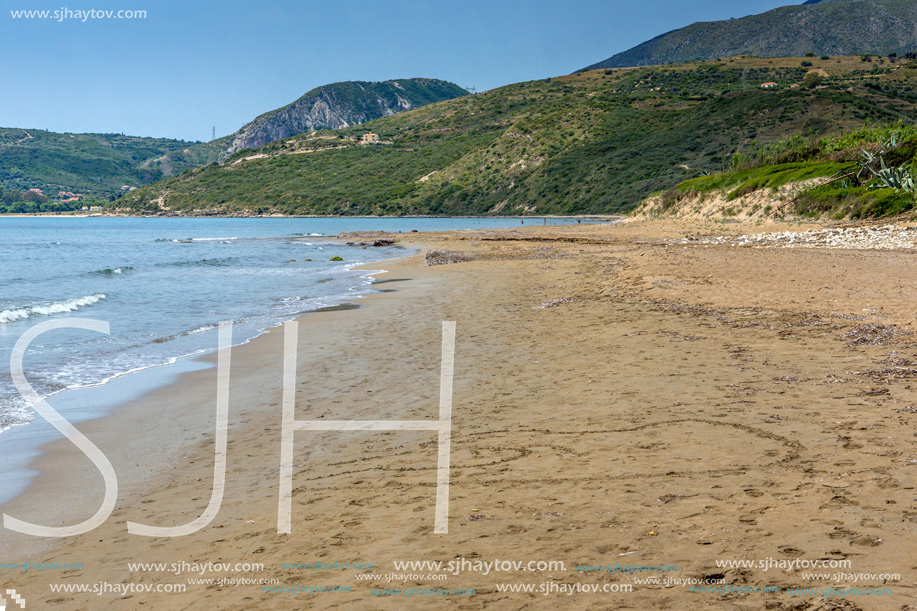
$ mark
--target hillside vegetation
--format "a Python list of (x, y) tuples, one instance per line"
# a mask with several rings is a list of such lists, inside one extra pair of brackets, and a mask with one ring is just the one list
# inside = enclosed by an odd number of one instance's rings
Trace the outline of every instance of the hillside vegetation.
[(114, 195), (124, 185), (137, 187), (213, 161), (218, 157), (219, 151), (216, 146), (170, 139), (135, 137), (118, 134), (70, 134), (31, 129), (0, 128), (0, 187), (10, 190), (26, 191), (35, 187), (54, 195), (60, 190), (99, 196)]
[(873, 218), (913, 213), (917, 199), (917, 127), (900, 123), (860, 129), (839, 136), (811, 139), (796, 136), (761, 150), (753, 157), (735, 155), (729, 171), (687, 180), (662, 195), (648, 199), (638, 211), (641, 216), (657, 216), (786, 217)]
[[(113, 211), (160, 214), (547, 214), (612, 213), (630, 210), (645, 197), (707, 172), (724, 171), (735, 153), (748, 154), (795, 134), (819, 137), (861, 127), (866, 122), (911, 121), (917, 114), (917, 72), (910, 64), (878, 58), (845, 57), (810, 61), (806, 58), (759, 59), (745, 58), (647, 68), (592, 71), (559, 78), (515, 84), (480, 94), (431, 105), (336, 132), (320, 131), (283, 140), (262, 148), (233, 155), (224, 164), (207, 166), (135, 191), (113, 205)], [(389, 144), (359, 146), (353, 140), (371, 129)], [(772, 80), (778, 87), (765, 91), (759, 85)]]
[(917, 51), (917, 4), (911, 0), (832, 0), (777, 8), (761, 14), (735, 19), (711, 22), (699, 22), (664, 34), (588, 67), (594, 69), (656, 65), (678, 62), (713, 59), (748, 54), (764, 57), (797, 56), (807, 53), (835, 55), (906, 53)]
[(227, 145), (220, 158), (224, 158), (241, 150), (259, 147), (284, 138), (303, 133), (323, 129), (336, 129), (356, 125), (439, 101), (448, 100), (467, 95), (467, 91), (452, 83), (435, 79), (415, 78), (374, 82), (350, 81), (321, 86), (309, 91), (293, 103), (261, 115), (224, 140)]
[(20, 194), (34, 188), (41, 189), (48, 197), (47, 210), (74, 209), (84, 204), (74, 201), (62, 208), (57, 198), (58, 191), (78, 193), (93, 199), (92, 204), (100, 204), (99, 199), (112, 199), (122, 193), (121, 186), (139, 187), (227, 157), (234, 152), (263, 145), (293, 135), (325, 128), (334, 129), (397, 113), (441, 100), (453, 99), (469, 93), (454, 84), (433, 79), (402, 79), (382, 82), (348, 82), (331, 84), (312, 90), (293, 103), (260, 116), (235, 133), (206, 143), (157, 138), (134, 137), (117, 134), (81, 134), (57, 133), (34, 129), (0, 128), (0, 211), (35, 211), (37, 206), (21, 206)]

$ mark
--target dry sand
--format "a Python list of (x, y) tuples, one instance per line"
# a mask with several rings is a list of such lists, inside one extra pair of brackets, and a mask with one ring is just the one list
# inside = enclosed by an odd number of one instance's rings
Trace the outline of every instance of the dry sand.
[[(760, 230), (747, 226), (654, 221), (612, 226), (535, 227), (512, 230), (415, 236), (425, 247), (473, 252), (474, 261), (425, 268), (421, 255), (385, 264), (388, 291), (364, 300), (359, 310), (312, 313), (301, 318), (297, 418), (424, 420), (438, 417), (440, 321), (457, 321), (449, 534), (433, 534), (437, 438), (430, 432), (297, 432), (292, 535), (276, 534), (283, 334), (273, 331), (234, 351), (227, 493), (214, 523), (192, 536), (152, 540), (127, 534), (126, 520), (164, 526), (186, 523), (201, 513), (211, 494), (215, 370), (192, 373), (111, 416), (79, 425), (109, 454), (123, 482), (119, 503), (109, 522), (92, 533), (61, 541), (30, 541), (3, 530), (1, 562), (82, 562), (82, 570), (1, 574), (36, 609), (534, 609), (917, 609), (914, 574), (917, 563), (917, 406), (911, 386), (917, 381), (915, 311), (917, 256), (908, 252), (765, 249), (680, 244), (680, 237)], [(2, 508), (5, 513), (56, 523), (86, 519), (101, 498), (101, 478), (79, 452), (60, 442), (41, 458), (43, 473), (25, 496)], [(198, 575), (128, 569), (127, 562), (264, 563), (264, 572), (216, 571), (204, 578), (277, 579), (281, 586), (343, 586), (346, 592), (263, 592), (261, 585), (189, 585)], [(431, 579), (428, 570), (396, 571), (393, 561), (562, 561), (565, 569), (450, 574), (446, 580)], [(850, 561), (850, 567), (812, 570), (870, 577), (804, 579), (805, 569), (718, 568), (716, 561)], [(99, 584), (187, 584), (186, 593), (83, 594), (50, 592), (50, 584)], [(475, 589), (475, 595), (373, 596), (370, 588)], [(678, 565), (678, 572), (576, 572), (574, 565)], [(373, 569), (323, 571), (281, 568), (286, 563), (372, 563)], [(827, 588), (890, 589), (891, 595), (820, 595)], [(560, 593), (575, 584), (633, 588), (631, 592)], [(723, 580), (719, 591), (695, 592), (673, 580)], [(358, 574), (418, 573), (408, 581), (356, 580)], [(503, 584), (535, 584), (534, 593), (498, 591)], [(819, 595), (790, 595), (788, 588), (813, 588)], [(635, 583), (654, 574), (670, 583)], [(63, 510), (75, 497), (80, 514)]]

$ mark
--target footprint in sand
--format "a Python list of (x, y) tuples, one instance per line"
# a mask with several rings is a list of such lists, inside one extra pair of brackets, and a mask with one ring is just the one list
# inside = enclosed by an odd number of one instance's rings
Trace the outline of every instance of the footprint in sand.
[(820, 509), (835, 509), (847, 506), (853, 505), (857, 505), (857, 503), (841, 495), (838, 495), (833, 497), (827, 502), (820, 506)]
[(877, 546), (882, 545), (883, 541), (882, 539), (874, 536), (868, 535), (859, 535), (850, 539), (850, 545), (867, 546)]
[(828, 538), (833, 539), (843, 539), (857, 536), (857, 533), (848, 529), (839, 527), (835, 527), (832, 531), (827, 534)]

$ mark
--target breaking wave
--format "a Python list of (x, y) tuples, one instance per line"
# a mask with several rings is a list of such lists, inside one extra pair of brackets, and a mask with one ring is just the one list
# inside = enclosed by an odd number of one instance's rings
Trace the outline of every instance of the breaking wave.
[(33, 316), (51, 316), (56, 314), (67, 313), (96, 303), (106, 298), (106, 295), (98, 293), (93, 295), (56, 302), (39, 304), (4, 310), (0, 314), (0, 323), (8, 323), (29, 318)]
[(122, 274), (124, 272), (132, 271), (134, 268), (130, 266), (124, 266), (126, 267), (107, 268), (90, 272), (91, 275), (104, 276), (110, 276)]
[(198, 266), (221, 267), (228, 267), (236, 259), (232, 257), (226, 258), (208, 258), (196, 260), (184, 260), (158, 264), (159, 266), (168, 267), (193, 267)]
[(209, 324), (161, 338), (154, 339), (153, 342), (159, 344), (164, 343), (183, 337), (189, 336), (219, 328), (219, 324)]

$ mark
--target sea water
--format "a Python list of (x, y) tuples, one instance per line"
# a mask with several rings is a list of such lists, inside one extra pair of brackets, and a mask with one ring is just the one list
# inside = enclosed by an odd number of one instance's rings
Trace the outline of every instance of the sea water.
[[(258, 219), (42, 217), (0, 218), (0, 419), (0, 432), (30, 422), (34, 414), (14, 387), (10, 370), (11, 351), (24, 332), (42, 321), (71, 317), (108, 321), (111, 335), (76, 329), (51, 330), (35, 339), (24, 356), (24, 372), (29, 382), (43, 398), (64, 390), (101, 385), (131, 372), (172, 363), (185, 356), (216, 349), (219, 321), (233, 321), (233, 344), (249, 340), (267, 329), (302, 313), (352, 300), (372, 291), (370, 273), (354, 267), (408, 254), (403, 248), (389, 246), (360, 248), (329, 240), (342, 231), (433, 231), (520, 226), (520, 219), (430, 218), (282, 218)], [(549, 224), (577, 222), (569, 219), (548, 219)]]

